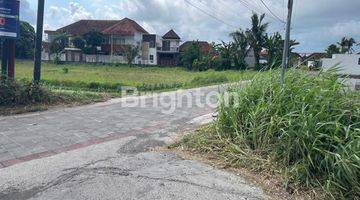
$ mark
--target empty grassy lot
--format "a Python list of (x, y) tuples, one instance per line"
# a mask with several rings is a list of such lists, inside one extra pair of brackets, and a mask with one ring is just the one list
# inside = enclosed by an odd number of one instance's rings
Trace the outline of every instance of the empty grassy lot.
[[(251, 71), (228, 71), (218, 72), (214, 71), (198, 72), (194, 72), (178, 67), (145, 67), (120, 65), (84, 64), (72, 64), (56, 65), (45, 61), (42, 65), (42, 75), (41, 79), (44, 87), (42, 87), (47, 93), (50, 100), (17, 105), (16, 103), (4, 104), (4, 102), (0, 102), (0, 115), (5, 115), (36, 111), (41, 110), (45, 110), (53, 106), (68, 106), (85, 104), (108, 100), (110, 98), (122, 96), (121, 89), (122, 86), (130, 86), (135, 87), (141, 92), (156, 92), (180, 89), (185, 88), (191, 88), (245, 80), (252, 79), (257, 72)], [(33, 72), (33, 62), (29, 61), (17, 60), (15, 68), (15, 79), (23, 85), (27, 85), (32, 80)], [(12, 96), (4, 91), (4, 94)]]
[[(175, 67), (141, 67), (135, 66), (131, 67), (122, 65), (118, 66), (113, 65), (75, 64), (56, 65), (51, 63), (43, 63), (42, 68), (42, 79), (45, 84), (52, 86), (72, 88), (76, 88), (106, 91), (112, 91), (117, 90), (121, 86), (133, 86), (142, 91), (167, 90), (182, 88), (188, 88), (229, 82), (233, 82), (250, 79), (257, 73), (253, 71), (229, 71), (217, 72), (212, 70), (204, 72), (192, 72), (183, 68)], [(33, 63), (29, 61), (17, 61), (16, 66), (16, 80), (31, 81), (33, 70)]]

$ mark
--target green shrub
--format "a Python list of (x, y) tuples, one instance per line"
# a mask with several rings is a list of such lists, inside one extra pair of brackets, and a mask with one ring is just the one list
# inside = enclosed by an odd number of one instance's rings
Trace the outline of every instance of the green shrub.
[(0, 80), (0, 105), (9, 105), (17, 101), (16, 97), (17, 97), (20, 95), (21, 91), (20, 89), (21, 87), (18, 83), (10, 81), (8, 81)]
[(62, 70), (64, 74), (68, 74), (69, 72), (69, 68), (65, 67), (63, 68), (62, 69)]
[(197, 71), (204, 71), (208, 70), (210, 66), (209, 67), (209, 62), (207, 60), (203, 59), (198, 59), (194, 60), (192, 67), (192, 70)]
[(349, 91), (338, 81), (338, 77), (329, 73), (322, 73), (318, 76), (311, 76), (295, 70), (287, 73), (285, 84), (283, 88), (279, 82), (279, 73), (275, 72), (258, 76), (250, 83), (241, 89), (237, 88), (230, 89), (233, 94), (229, 101), (223, 101), (218, 109), (219, 113), (218, 119), (210, 131), (206, 131), (201, 138), (195, 137), (190, 141), (191, 146), (201, 150), (218, 152), (227, 162), (247, 165), (261, 161), (263, 164), (269, 161), (275, 162), (285, 175), (287, 184), (292, 184), (309, 187), (322, 188), (330, 198), (339, 199), (359, 199), (360, 193), (360, 95)]
[(26, 105), (28, 104), (37, 103), (49, 103), (52, 99), (53, 97), (51, 93), (47, 90), (40, 86), (41, 85), (31, 83), (27, 84), (21, 84), (17, 82), (13, 81), (1, 80), (0, 83), (0, 106)]

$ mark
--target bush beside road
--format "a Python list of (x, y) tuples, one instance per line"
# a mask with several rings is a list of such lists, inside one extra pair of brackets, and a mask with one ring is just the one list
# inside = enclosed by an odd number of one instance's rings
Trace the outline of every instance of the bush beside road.
[(360, 195), (360, 158), (359, 150), (360, 142), (360, 94), (349, 90), (339, 81), (338, 77), (330, 73), (323, 73), (318, 76), (309, 75), (296, 71), (290, 71), (287, 75), (284, 89), (280, 85), (278, 71), (267, 75), (259, 75), (249, 84), (242, 89), (236, 88), (229, 89), (230, 98), (223, 102), (218, 109), (219, 114), (216, 122), (195, 134), (188, 135), (178, 144), (188, 150), (203, 154), (207, 154), (220, 161), (226, 166), (249, 168), (257, 173), (262, 172), (282, 177), (283, 184), (288, 192), (293, 193), (305, 192), (314, 198), (347, 199), (357, 199)]

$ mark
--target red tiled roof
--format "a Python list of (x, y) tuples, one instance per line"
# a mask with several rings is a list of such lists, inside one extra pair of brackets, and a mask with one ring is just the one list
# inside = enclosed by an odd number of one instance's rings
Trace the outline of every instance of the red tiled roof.
[(187, 48), (192, 44), (194, 44), (194, 43), (199, 45), (202, 52), (205, 53), (209, 54), (213, 52), (213, 50), (211, 46), (208, 42), (204, 41), (188, 41), (184, 43), (180, 46), (180, 52), (184, 52), (186, 49)]
[(44, 32), (49, 34), (56, 33), (63, 33), (70, 34), (76, 36), (82, 36), (91, 31), (95, 31), (100, 32), (104, 34), (111, 34), (122, 35), (127, 36), (134, 35), (135, 32), (148, 33), (145, 29), (142, 28), (139, 24), (132, 20), (127, 18), (125, 18), (121, 20), (81, 20), (66, 26), (55, 31), (47, 30)]
[(180, 38), (177, 34), (172, 28), (171, 30), (166, 33), (163, 37), (163, 39), (180, 39)]
[(72, 35), (79, 36), (86, 35), (84, 34), (91, 32), (89, 31), (94, 31), (101, 32), (107, 28), (112, 26), (119, 22), (119, 20), (81, 20), (79, 21), (64, 27), (57, 30), (56, 31), (56, 32), (61, 33), (71, 34)]
[(117, 23), (110, 27), (109, 27), (102, 31), (103, 34), (107, 34), (108, 35), (112, 34), (116, 35), (129, 36), (133, 35), (137, 32), (148, 34), (148, 32), (137, 23), (134, 21), (128, 18), (124, 18)]

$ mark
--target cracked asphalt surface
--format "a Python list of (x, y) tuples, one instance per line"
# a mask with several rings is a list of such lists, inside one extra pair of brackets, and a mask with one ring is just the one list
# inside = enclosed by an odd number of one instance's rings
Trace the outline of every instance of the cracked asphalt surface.
[[(158, 112), (158, 108), (152, 108), (149, 103), (143, 108), (126, 108), (119, 106), (119, 100), (104, 104), (103, 112), (99, 112), (99, 105), (92, 105), (79, 108), (69, 108), (64, 111), (44, 112), (37, 115), (42, 119), (52, 119), (48, 121), (38, 121), (40, 127), (46, 127), (46, 129), (37, 128), (39, 132), (44, 131), (50, 139), (52, 133), (62, 134), (60, 129), (51, 130), (46, 124), (56, 120), (61, 121), (65, 111), (74, 115), (66, 115), (68, 121), (72, 121), (71, 132), (75, 133), (90, 123), (89, 118), (83, 119), (79, 118), (78, 111), (82, 114), (97, 112), (99, 121), (110, 120), (103, 126), (108, 126), (112, 123), (117, 125), (114, 127), (106, 127), (117, 133), (117, 137), (97, 143), (68, 150), (46, 157), (25, 161), (0, 169), (0, 199), (13, 200), (31, 199), (35, 200), (68, 200), (103, 199), (116, 200), (121, 199), (128, 200), (168, 199), (178, 200), (189, 199), (268, 199), (260, 188), (241, 177), (225, 171), (219, 170), (197, 161), (185, 160), (171, 152), (156, 152), (151, 149), (163, 146), (172, 142), (179, 132), (197, 127), (203, 123), (208, 122), (214, 109), (209, 107), (185, 106), (176, 109), (175, 113), (169, 114)], [(20, 118), (9, 117), (0, 119), (0, 124), (11, 123), (15, 126), (23, 126), (22, 121), (32, 122), (34, 115), (25, 115)], [(199, 89), (205, 94), (219, 90), (216, 86)], [(99, 133), (105, 128), (98, 124), (94, 131), (101, 137), (107, 137)], [(155, 97), (136, 97), (150, 100)], [(112, 111), (123, 111), (119, 113), (117, 117)], [(124, 115), (131, 119), (121, 121), (118, 119), (125, 119)], [(136, 121), (136, 125), (127, 122)], [(7, 132), (7, 136), (11, 137), (11, 132)], [(149, 126), (150, 122), (157, 126)], [(181, 93), (193, 90), (175, 92)], [(134, 118), (139, 117), (144, 121)], [(120, 131), (124, 128), (128, 131)]]

